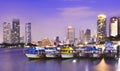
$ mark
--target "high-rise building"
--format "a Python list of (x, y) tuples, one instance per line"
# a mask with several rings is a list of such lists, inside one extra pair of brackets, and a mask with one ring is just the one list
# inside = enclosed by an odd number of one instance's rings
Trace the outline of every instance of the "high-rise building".
[(25, 35), (26, 43), (31, 43), (31, 23), (26, 23), (25, 28)]
[(107, 35), (106, 28), (106, 15), (102, 14), (100, 14), (99, 16), (98, 14), (97, 25), (97, 43), (100, 44), (102, 42), (104, 42)]
[(72, 26), (68, 26), (67, 31), (67, 35), (66, 40), (69, 41), (70, 44), (73, 44), (75, 40), (75, 30)]
[(21, 37), (20, 38), (20, 43), (24, 43), (24, 36), (23, 36)]
[(17, 44), (15, 43), (20, 43), (20, 23), (19, 19), (13, 19), (12, 26), (12, 43)]
[(79, 37), (80, 43), (84, 43), (84, 30), (80, 30), (79, 33)]
[(117, 17), (114, 17), (110, 18), (109, 31), (109, 36), (111, 36), (116, 37), (119, 33), (119, 27), (118, 18)]
[(11, 27), (10, 23), (4, 22), (3, 25), (3, 42), (6, 43), (11, 43)]
[(85, 40), (84, 41), (89, 43), (91, 38), (91, 30), (89, 29), (87, 29), (85, 33), (85, 39), (84, 37)]
[(120, 35), (120, 17), (118, 17), (118, 35)]

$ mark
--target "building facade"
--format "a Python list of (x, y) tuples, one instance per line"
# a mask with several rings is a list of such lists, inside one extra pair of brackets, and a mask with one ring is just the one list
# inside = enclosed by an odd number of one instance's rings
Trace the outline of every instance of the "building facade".
[(12, 24), (12, 43), (17, 44), (15, 43), (20, 43), (20, 23), (19, 19), (13, 19)]
[(97, 43), (99, 44), (105, 41), (106, 36), (107, 38), (106, 25), (106, 15), (102, 14), (100, 14), (99, 16), (98, 14), (97, 25)]
[(109, 31), (109, 36), (111, 36), (116, 37), (119, 33), (119, 27), (118, 18), (117, 17), (114, 17), (110, 18)]
[(91, 30), (90, 29), (86, 29), (85, 35), (84, 38), (84, 42), (90, 43), (91, 37)]
[(84, 43), (84, 30), (79, 30), (79, 37), (80, 43)]
[(10, 23), (4, 22), (3, 25), (3, 43), (11, 43), (11, 27)]
[(27, 43), (31, 43), (31, 23), (26, 23), (25, 28), (25, 42)]
[(66, 41), (67, 41), (71, 44), (73, 44), (75, 40), (75, 30), (72, 26), (68, 26), (67, 30), (67, 34)]

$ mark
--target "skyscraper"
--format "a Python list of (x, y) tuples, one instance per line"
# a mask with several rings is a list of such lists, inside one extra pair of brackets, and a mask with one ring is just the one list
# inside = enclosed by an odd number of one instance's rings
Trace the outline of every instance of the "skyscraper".
[(100, 43), (105, 41), (105, 37), (107, 36), (106, 27), (106, 15), (102, 14), (100, 14), (99, 16), (98, 14), (97, 25), (97, 43), (100, 44)]
[(72, 26), (68, 26), (67, 31), (67, 35), (66, 40), (69, 41), (70, 44), (73, 44), (75, 40), (75, 30)]
[(31, 43), (31, 23), (26, 23), (25, 28), (25, 35), (26, 43)]
[(109, 36), (111, 36), (116, 37), (119, 33), (119, 27), (118, 18), (117, 17), (114, 17), (110, 18), (109, 31)]
[(3, 25), (3, 42), (6, 43), (11, 43), (11, 27), (10, 23), (4, 22)]
[(79, 37), (80, 43), (83, 43), (84, 41), (84, 30), (80, 30), (79, 33)]
[(19, 19), (13, 19), (12, 26), (12, 43), (17, 44), (15, 43), (20, 43), (20, 24)]
[(91, 30), (89, 29), (87, 29), (85, 33), (85, 42), (90, 42), (91, 36)]
[(120, 36), (120, 17), (118, 17), (118, 33)]

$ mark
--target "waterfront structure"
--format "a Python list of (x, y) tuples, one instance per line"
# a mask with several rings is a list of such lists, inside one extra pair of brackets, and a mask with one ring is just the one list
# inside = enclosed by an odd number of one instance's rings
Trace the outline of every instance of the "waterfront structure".
[(15, 43), (20, 43), (20, 23), (19, 19), (13, 19), (12, 24), (12, 43), (17, 44)]
[(75, 40), (75, 30), (72, 26), (68, 26), (67, 30), (67, 34), (66, 41), (69, 41), (70, 44), (73, 44)]
[(91, 30), (89, 29), (87, 29), (85, 33), (85, 34), (84, 38), (85, 36), (84, 41), (88, 43), (89, 43), (91, 38)]
[(27, 43), (31, 43), (31, 23), (26, 23), (25, 26), (25, 42)]
[(3, 43), (11, 43), (11, 27), (10, 23), (4, 22), (3, 25)]
[(106, 28), (106, 15), (102, 14), (100, 14), (99, 16), (98, 14), (97, 25), (97, 43), (99, 44), (106, 41), (105, 40), (105, 39), (107, 35)]
[(46, 47), (47, 46), (51, 46), (51, 40), (50, 42), (49, 38), (46, 38), (46, 37), (42, 39), (42, 46)]
[(80, 43), (83, 43), (84, 41), (84, 30), (79, 30), (79, 37)]
[(120, 22), (119, 24), (120, 19), (116, 17), (111, 17), (113, 18), (110, 18), (109, 31), (109, 36), (117, 37), (115, 36), (120, 35)]

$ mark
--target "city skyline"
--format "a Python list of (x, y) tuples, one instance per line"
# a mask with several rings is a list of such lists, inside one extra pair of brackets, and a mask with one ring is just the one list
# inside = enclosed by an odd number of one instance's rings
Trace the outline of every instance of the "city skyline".
[[(38, 41), (42, 39), (43, 37), (47, 37), (51, 39), (53, 39), (57, 36), (59, 36), (61, 40), (66, 39), (64, 38), (66, 35), (66, 29), (69, 25), (74, 27), (76, 31), (75, 31), (77, 39), (79, 36), (79, 29), (85, 30), (86, 29), (91, 29), (91, 30), (93, 34), (95, 30), (96, 32), (97, 24), (97, 16), (100, 14), (105, 14), (107, 17), (107, 26), (109, 23), (109, 19), (114, 16), (118, 17), (120, 16), (120, 12), (119, 5), (120, 1), (118, 0), (115, 1), (111, 0), (73, 0), (35, 0), (34, 1), (30, 0), (1, 0), (0, 5), (0, 26), (0, 33), (3, 33), (3, 25), (1, 25), (5, 22), (12, 23), (12, 21), (15, 17), (16, 18), (20, 20), (21, 30), (21, 36), (25, 35), (25, 24), (26, 22), (30, 22), (32, 23), (31, 27), (32, 33), (32, 40), (34, 41)], [(0, 37), (0, 42), (4, 41), (2, 40), (3, 36), (1, 34)], [(88, 25), (89, 24), (91, 25)]]

